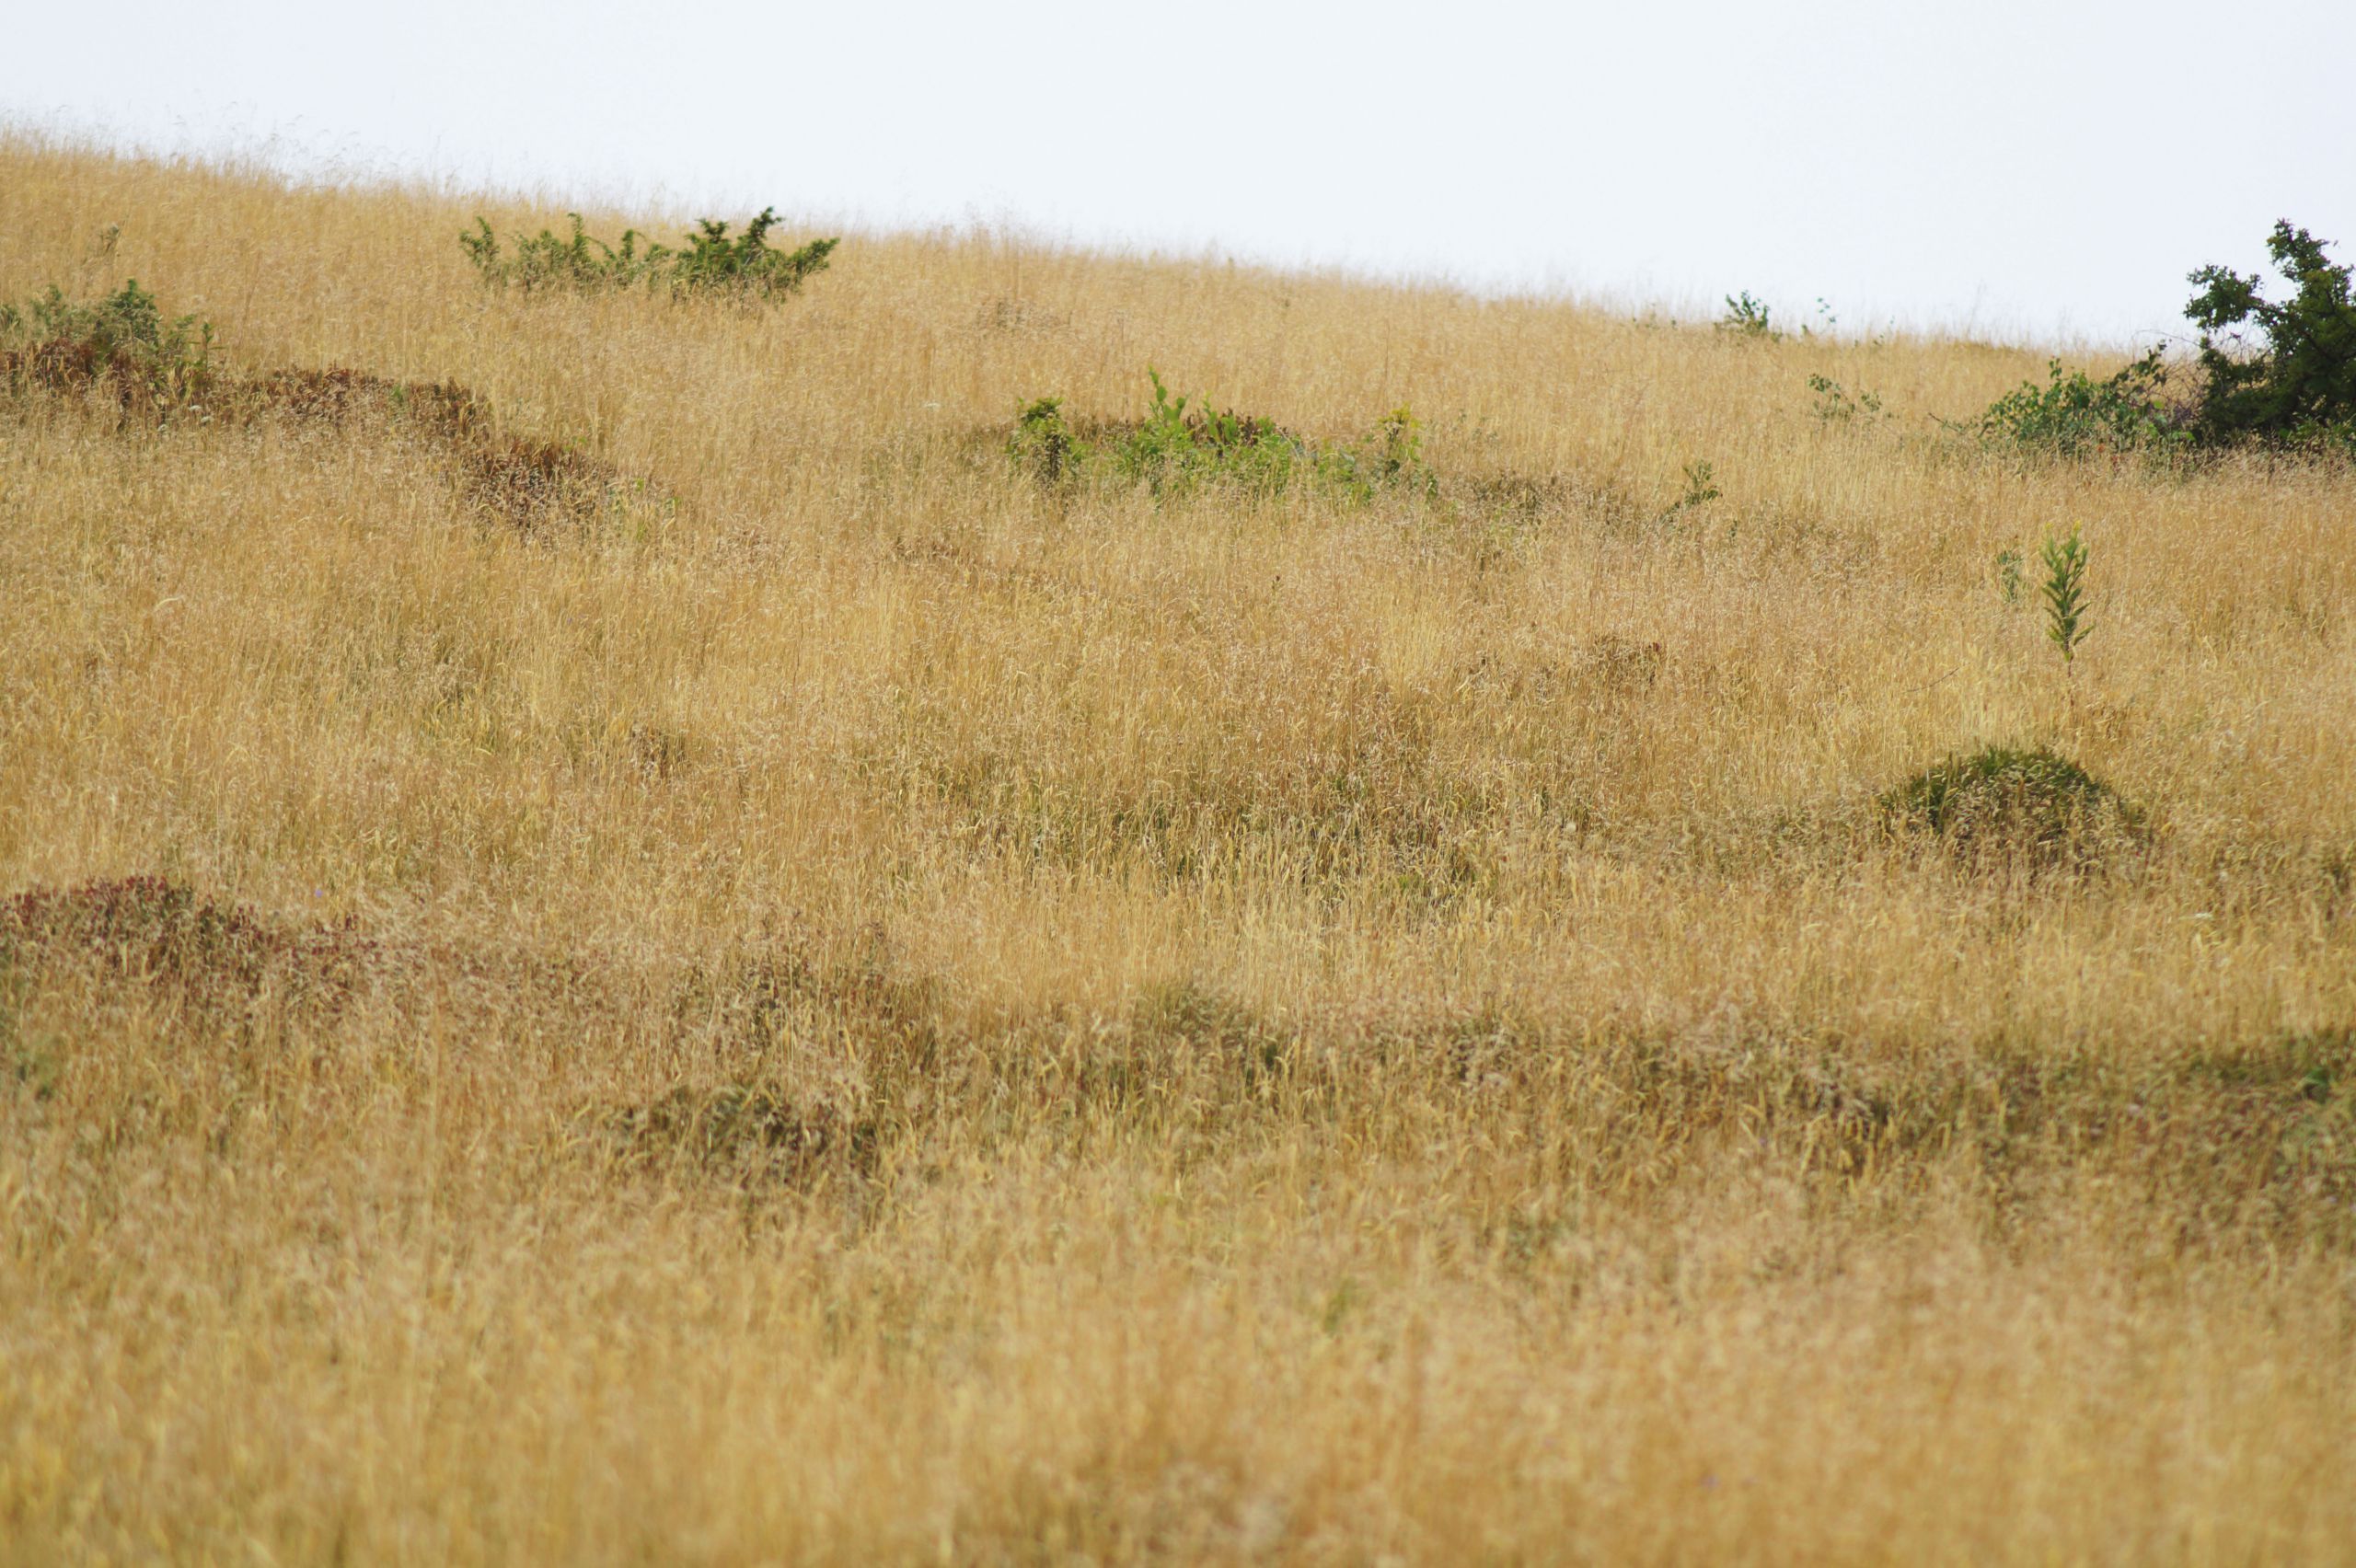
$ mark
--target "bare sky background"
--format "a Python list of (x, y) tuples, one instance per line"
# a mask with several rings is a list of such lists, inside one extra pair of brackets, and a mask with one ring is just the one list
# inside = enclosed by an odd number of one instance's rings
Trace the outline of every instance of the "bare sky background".
[(1574, 292), (1702, 316), (1747, 288), (1797, 322), (1826, 299), (1846, 330), (1896, 322), (2004, 337), (2135, 342), (2183, 329), (2184, 273), (2208, 260), (2258, 266), (2268, 227), (2285, 215), (2356, 253), (2356, 0), (2228, 6), (2177, 0), (1659, 1), (1645, 5), (1354, 4), (949, 5), (873, 0), (808, 6), (699, 0), (406, 0), (400, 5), (129, 0), (95, 9), (29, 7), (9, 19), (0, 57), (0, 114), (161, 151), (236, 152), (312, 175), (422, 177), (733, 217), (765, 205), (863, 227), (1011, 223), (1045, 237), (1438, 278), (1485, 289)]

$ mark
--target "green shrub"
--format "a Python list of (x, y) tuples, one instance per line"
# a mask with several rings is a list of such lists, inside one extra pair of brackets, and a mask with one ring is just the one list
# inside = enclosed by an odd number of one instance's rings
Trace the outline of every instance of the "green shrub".
[(1685, 465), (1683, 470), (1685, 487), (1679, 498), (1662, 515), (1665, 521), (1697, 509), (1721, 498), (1724, 493), (1716, 482), (1714, 464), (1707, 460), (1698, 460)]
[(1773, 327), (1769, 306), (1744, 290), (1737, 295), (1725, 297), (1726, 312), (1715, 325), (1718, 331), (1747, 339), (1760, 339), (1780, 341), (1784, 334)]
[(1068, 420), (1059, 398), (1040, 398), (1021, 409), (1006, 448), (1015, 465), (1045, 483), (1057, 484), (1091, 473), (1126, 485), (1144, 484), (1161, 495), (1217, 487), (1271, 496), (1305, 482), (1361, 503), (1380, 490), (1408, 489), (1432, 493), (1437, 480), (1423, 457), (1420, 422), (1404, 405), (1386, 415), (1362, 444), (1321, 446), (1265, 418), (1196, 405), (1188, 396), (1173, 396), (1157, 371), (1148, 368), (1153, 400), (1143, 418), (1081, 432)]
[(643, 240), (638, 230), (625, 230), (618, 248), (587, 235), (580, 213), (568, 213), (572, 232), (565, 238), (544, 228), (537, 236), (514, 236), (512, 249), (504, 249), (487, 220), (478, 217), (476, 229), (459, 235), (459, 243), (487, 284), (531, 292), (553, 287), (586, 293), (648, 285), (679, 294), (728, 294), (768, 298), (795, 293), (810, 277), (826, 269), (839, 238), (818, 238), (792, 250), (779, 250), (767, 242), (778, 214), (768, 207), (748, 223), (741, 235), (730, 236), (728, 223), (700, 219), (684, 251)]
[(1061, 411), (1062, 398), (1047, 398), (1035, 400), (1018, 412), (1015, 430), (1008, 444), (1008, 455), (1019, 467), (1035, 474), (1044, 483), (1056, 484), (1078, 473), (1082, 447)]
[(132, 279), (120, 292), (89, 304), (68, 300), (55, 284), (23, 307), (0, 305), (0, 383), (13, 392), (31, 387), (72, 393), (110, 386), (123, 403), (171, 409), (193, 402), (210, 387), (213, 328), (194, 316), (166, 317), (153, 295)]
[(766, 237), (778, 220), (774, 208), (765, 208), (734, 240), (728, 237), (728, 224), (709, 219), (699, 220), (698, 231), (688, 234), (689, 248), (672, 261), (673, 286), (689, 293), (738, 293), (770, 296), (793, 294), (813, 275), (825, 270), (840, 239), (834, 237), (815, 239), (790, 251), (769, 248)]
[(2356, 297), (2351, 297), (2351, 267), (2327, 261), (2324, 242), (2285, 222), (2278, 222), (2267, 244), (2273, 264), (2293, 289), (2288, 301), (2277, 305), (2262, 297), (2260, 274), (2241, 275), (2223, 266), (2205, 266), (2189, 276), (2202, 291), (2187, 304), (2186, 314), (2200, 329), (2199, 363), (2206, 376), (2197, 408), (2196, 428), (2202, 440), (2222, 444), (2251, 440), (2292, 446), (2327, 442), (2356, 451)]
[(2000, 596), (2007, 607), (2016, 607), (2020, 602), (2024, 581), (2023, 558), (2019, 550), (2008, 548), (1999, 550), (1995, 563)]
[(1811, 374), (1807, 379), (1807, 386), (1817, 397), (1813, 410), (1819, 420), (1828, 423), (1845, 423), (1854, 421), (1861, 413), (1869, 419), (1883, 417), (1882, 404), (1877, 393), (1862, 388), (1853, 397), (1841, 384), (1819, 374)]
[(1188, 489), (1216, 481), (1263, 493), (1279, 493), (1291, 482), (1296, 467), (1315, 457), (1308, 444), (1280, 428), (1272, 420), (1205, 407), (1189, 418), (1187, 396), (1172, 397), (1157, 371), (1148, 368), (1154, 398), (1147, 416), (1104, 452), (1117, 473), (1131, 482), (1143, 481), (1156, 488)]
[(2332, 446), (2356, 453), (2356, 268), (2328, 261), (2325, 240), (2279, 221), (2267, 244), (2274, 266), (2291, 286), (2290, 297), (2280, 305), (2263, 297), (2264, 278), (2212, 264), (2188, 276), (2201, 291), (2187, 303), (2186, 315), (2200, 330), (2197, 378), (2188, 393), (2172, 394), (2170, 368), (2157, 349), (2101, 380), (2051, 360), (2046, 386), (2025, 382), (1961, 428), (1990, 443), (2061, 456), (2133, 451), (2162, 452), (2253, 444), (2287, 448)]
[(1885, 795), (1881, 803), (1887, 818), (1900, 830), (1924, 834), (1971, 858), (2016, 857), (2037, 861), (2093, 860), (2113, 847), (2141, 840), (2145, 831), (2145, 813), (2070, 760), (2041, 747), (2028, 751), (1990, 745), (1971, 754), (1944, 759)]
[(1422, 424), (1404, 403), (1390, 412), (1379, 423), (1369, 443), (1364, 448), (1345, 450), (1351, 463), (1364, 470), (1361, 476), (1368, 483), (1385, 487), (1414, 486), (1432, 494), (1437, 489), (1437, 477), (1424, 460), (1421, 437)]
[(2077, 369), (2065, 371), (2059, 359), (2049, 361), (2049, 381), (2043, 387), (2028, 381), (1995, 400), (1978, 419), (1963, 427), (1989, 444), (2062, 457), (2180, 445), (2189, 438), (2184, 414), (2165, 398), (2166, 372), (2158, 351), (2154, 351), (2100, 381)]
[(460, 244), (487, 282), (528, 293), (551, 287), (583, 292), (624, 288), (653, 281), (670, 257), (667, 248), (653, 244), (640, 249), (641, 235), (634, 229), (625, 231), (618, 249), (586, 235), (581, 213), (568, 213), (572, 232), (568, 239), (544, 228), (537, 236), (514, 236), (513, 252), (504, 252), (487, 220), (478, 217), (476, 229), (460, 235)]

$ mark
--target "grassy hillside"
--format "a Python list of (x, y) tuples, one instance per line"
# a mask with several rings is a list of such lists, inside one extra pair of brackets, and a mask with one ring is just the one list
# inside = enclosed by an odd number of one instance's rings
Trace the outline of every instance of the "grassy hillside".
[[(1770, 340), (1562, 307), (1208, 265), (1058, 254), (982, 237), (851, 237), (801, 294), (770, 306), (487, 291), (456, 242), (478, 205), (425, 192), (292, 190), (249, 175), (115, 158), (19, 137), (0, 144), (0, 296), (143, 287), (218, 328), (210, 406), (169, 417), (28, 382), (0, 401), (0, 1563), (161, 1557), (203, 1561), (2296, 1562), (2347, 1557), (2356, 1506), (2356, 474), (2327, 464), (2027, 461), (1944, 433), (2044, 361), (1956, 340)], [(1149, 365), (1171, 386), (1369, 459), (1393, 409), (1421, 421), (1418, 460), (1362, 483), (1043, 474), (1007, 456), (1018, 409), (1040, 397), (1111, 442), (1148, 410)], [(2038, 542), (2078, 523), (2090, 549), (2094, 633), (2066, 674), (2034, 605)], [(1988, 744), (2065, 756), (2116, 800), (2018, 770), (1934, 823), (1907, 781)], [(1811, 374), (1878, 395), (1886, 417), (1819, 418)], [(501, 233), (560, 214), (491, 210)]]

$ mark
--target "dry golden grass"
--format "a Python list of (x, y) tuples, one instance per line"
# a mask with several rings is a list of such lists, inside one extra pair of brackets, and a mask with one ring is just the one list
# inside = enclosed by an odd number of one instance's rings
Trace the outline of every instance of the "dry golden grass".
[[(420, 191), (291, 191), (256, 175), (121, 159), (21, 136), (0, 144), (0, 294), (143, 284), (217, 323), (235, 372), (337, 365), (472, 388), (508, 435), (570, 444), (651, 488), (570, 531), (507, 526), (444, 450), (381, 422), (121, 421), (94, 402), (26, 394), (0, 415), (0, 1561), (2279, 1562), (2356, 1558), (2356, 476), (2342, 467), (2019, 465), (1935, 435), (2042, 362), (1954, 340), (1758, 343), (1577, 309), (1229, 268), (1055, 254), (982, 237), (853, 238), (805, 294), (773, 310), (485, 294), (453, 240), (474, 205)], [(1147, 369), (1322, 439), (1354, 436), (1403, 400), (1424, 416), (1439, 496), (1049, 490), (999, 451), (1018, 400), (1056, 392), (1084, 416), (1137, 413)], [(1930, 762), (1984, 743), (2052, 745), (2147, 809), (2149, 837), (2075, 866), (1948, 855), (1886, 827), (1876, 799)], [(2085, 520), (2097, 628), (2073, 677), (1994, 587), (1994, 557)], [(1897, 418), (1851, 429), (1810, 415), (1807, 374), (1879, 391)], [(1725, 494), (1666, 518), (1700, 459)]]

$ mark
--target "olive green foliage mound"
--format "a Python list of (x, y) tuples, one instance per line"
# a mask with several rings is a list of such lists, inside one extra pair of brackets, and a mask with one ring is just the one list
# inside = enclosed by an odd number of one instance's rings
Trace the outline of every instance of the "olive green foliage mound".
[(1149, 368), (1153, 402), (1140, 419), (1087, 423), (1070, 419), (1058, 398), (1037, 398), (1022, 407), (1006, 445), (1016, 467), (1052, 486), (1091, 477), (1121, 486), (1146, 485), (1157, 495), (1182, 495), (1211, 488), (1269, 497), (1306, 486), (1346, 502), (1364, 502), (1383, 490), (1431, 495), (1437, 480), (1423, 455), (1420, 421), (1404, 405), (1392, 409), (1362, 442), (1315, 442), (1265, 416), (1218, 409), (1193, 397), (1172, 395), (1158, 372)]
[(1958, 853), (1972, 857), (2022, 857), (2035, 861), (2091, 861), (2143, 840), (2148, 831), (2145, 813), (2069, 759), (2041, 747), (2025, 750), (1993, 745), (1943, 760), (1911, 778), (1883, 799), (1886, 812), (1900, 828), (1927, 835)]

